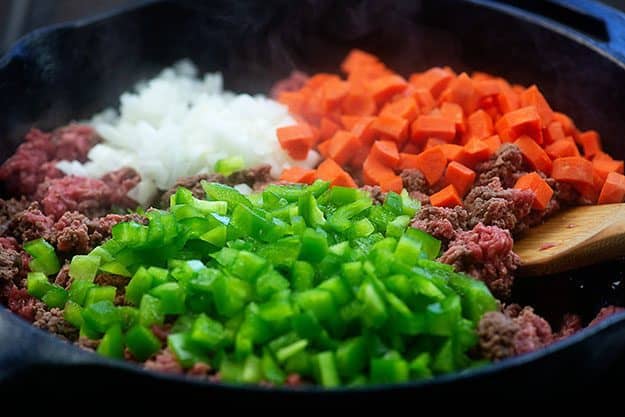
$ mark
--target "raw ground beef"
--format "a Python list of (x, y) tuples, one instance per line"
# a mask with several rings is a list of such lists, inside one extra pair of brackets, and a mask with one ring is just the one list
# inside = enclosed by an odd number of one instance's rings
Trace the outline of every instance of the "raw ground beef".
[(512, 274), (520, 263), (519, 257), (512, 251), (513, 241), (509, 232), (496, 226), (488, 226), (478, 223), (472, 230), (458, 232), (454, 238), (449, 244), (448, 248), (438, 260), (451, 265), (457, 270), (465, 272), (486, 283), (495, 296), (501, 299), (506, 299), (510, 296), (513, 279)]
[(7, 191), (13, 195), (32, 195), (44, 180), (49, 179), (61, 178), (65, 175), (55, 167), (55, 163), (59, 160), (78, 160), (84, 163), (88, 152), (99, 140), (94, 130), (90, 126), (75, 124), (71, 124), (65, 127), (60, 128), (50, 133), (46, 133), (36, 129), (31, 129), (26, 135), (23, 143), (19, 146), (14, 155), (5, 162), (0, 168), (0, 181), (4, 182)]
[(442, 241), (445, 248), (449, 242), (456, 237), (457, 233), (465, 230), (467, 226), (468, 214), (466, 210), (459, 206), (452, 208), (436, 207), (427, 205), (421, 208), (417, 213), (412, 223), (412, 227), (422, 230), (432, 235)]
[(144, 368), (149, 370), (166, 373), (181, 374), (183, 373), (183, 369), (176, 359), (173, 353), (167, 348), (165, 348), (158, 353), (152, 358), (147, 360), (144, 364)]
[(33, 324), (34, 326), (50, 332), (64, 337), (70, 340), (75, 340), (78, 336), (78, 329), (68, 323), (64, 319), (62, 309), (56, 308), (48, 309), (44, 304), (39, 304), (36, 309)]
[(419, 201), (423, 204), (429, 204), (429, 196), (432, 191), (427, 183), (423, 174), (418, 169), (405, 169), (400, 174), (400, 178), (402, 179), (403, 185), (412, 198)]
[(37, 202), (33, 202), (24, 210), (16, 214), (9, 223), (5, 234), (15, 237), (20, 243), (39, 238), (43, 238), (49, 241), (52, 240), (53, 232), (54, 220), (44, 214), (41, 210), (41, 206)]
[(381, 187), (376, 185), (374, 186), (365, 185), (360, 189), (368, 193), (372, 199), (374, 204), (383, 204), (384, 201), (386, 197), (386, 193), (382, 191)]
[(106, 273), (100, 273), (95, 277), (94, 281), (97, 285), (104, 286), (112, 286), (116, 288), (116, 295), (114, 301), (114, 305), (123, 305), (125, 300), (125, 288), (131, 278), (129, 278), (117, 275)]
[(103, 216), (114, 206), (133, 208), (138, 204), (126, 196), (127, 192), (140, 182), (140, 175), (130, 168), (123, 168), (100, 179), (72, 176), (66, 176), (61, 178), (49, 179), (40, 184), (34, 196), (35, 200), (40, 202), (44, 213), (58, 220), (66, 211), (77, 211), (90, 217)]
[(518, 224), (521, 224), (524, 218), (529, 215), (534, 198), (534, 193), (530, 190), (525, 190), (510, 188), (504, 189), (499, 179), (494, 177), (487, 185), (477, 186), (471, 189), (464, 201), (464, 206), (469, 214), (468, 225), (469, 228), (473, 227), (479, 223), (489, 226), (494, 226), (514, 232)]
[(525, 173), (523, 156), (520, 150), (516, 145), (510, 144), (504, 144), (499, 149), (489, 160), (480, 164), (476, 168), (476, 185), (488, 185), (495, 177), (499, 179), (503, 187), (508, 188), (513, 187), (516, 181), (521, 174)]
[[(555, 334), (548, 322), (534, 312), (531, 307), (522, 307), (516, 304), (508, 305), (503, 311), (490, 312), (485, 314), (478, 325), (479, 348), (482, 356), (492, 360), (497, 360), (534, 351), (564, 338), (568, 337), (584, 328), (581, 318), (573, 313), (564, 315), (559, 331)], [(595, 318), (587, 325), (589, 327), (614, 314), (625, 310), (625, 308), (612, 306), (608, 306), (601, 309)]]

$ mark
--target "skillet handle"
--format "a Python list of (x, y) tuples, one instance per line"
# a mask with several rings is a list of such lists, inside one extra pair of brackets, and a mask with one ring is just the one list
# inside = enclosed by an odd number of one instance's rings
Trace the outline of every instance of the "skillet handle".
[(54, 336), (34, 327), (9, 311), (0, 307), (0, 383), (9, 382), (11, 378), (23, 371), (42, 365), (62, 365), (95, 364), (100, 360), (97, 356), (73, 347), (70, 343), (64, 343)]
[(625, 64), (625, 13), (621, 11), (594, 0), (468, 0), (478, 3), (487, 3), (492, 6), (515, 14), (528, 17), (534, 20), (543, 21), (551, 26), (555, 23), (560, 26), (563, 32), (571, 35), (585, 43), (598, 48), (610, 54)]

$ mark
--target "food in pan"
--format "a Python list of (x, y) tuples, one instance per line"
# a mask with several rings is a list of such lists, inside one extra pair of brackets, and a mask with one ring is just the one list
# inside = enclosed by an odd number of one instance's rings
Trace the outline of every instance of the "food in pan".
[(569, 117), (552, 109), (537, 86), (522, 87), (483, 73), (457, 74), (448, 68), (434, 68), (402, 78), (372, 55), (354, 49), (340, 66), (345, 75), (296, 73), (273, 86), (272, 99), (223, 92), (219, 75), (207, 75), (201, 81), (190, 62), (181, 62), (121, 97), (120, 111), (108, 110), (83, 124), (71, 124), (48, 133), (32, 128), (14, 155), (0, 167), (0, 178), (9, 197), (1, 201), (0, 300), (12, 311), (39, 327), (105, 356), (133, 361), (149, 369), (229, 382), (281, 385), (319, 384), (328, 387), (400, 382), (429, 378), (540, 349), (623, 309), (606, 305), (589, 324), (570, 311), (556, 330), (530, 307), (509, 303), (518, 256), (513, 253), (513, 238), (565, 206), (624, 201), (623, 163), (603, 152), (597, 131), (579, 131)]

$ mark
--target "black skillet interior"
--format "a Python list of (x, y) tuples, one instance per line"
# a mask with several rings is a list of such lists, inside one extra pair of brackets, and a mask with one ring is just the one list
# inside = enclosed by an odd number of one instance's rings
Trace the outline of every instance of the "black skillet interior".
[[(241, 92), (266, 93), (273, 83), (295, 68), (309, 72), (335, 71), (349, 48), (358, 47), (378, 54), (388, 65), (403, 73), (446, 64), (458, 71), (484, 70), (527, 85), (537, 82), (555, 109), (570, 114), (582, 129), (595, 128), (602, 134), (608, 151), (620, 158), (625, 157), (621, 136), (625, 126), (621, 104), (625, 102), (625, 66), (605, 54), (615, 43), (608, 42), (623, 17), (583, 0), (579, 2), (587, 11), (593, 11), (605, 20), (574, 13), (572, 21), (590, 35), (563, 35), (563, 26), (488, 2), (439, 0), (435, 1), (236, 1), (221, 0), (209, 2), (165, 1), (83, 24), (65, 26), (37, 32), (22, 40), (0, 63), (0, 136), (5, 141), (0, 149), (0, 161), (12, 153), (28, 127), (50, 128), (84, 117), (115, 103), (120, 93), (138, 81), (184, 57), (190, 57), (202, 71), (223, 71), (227, 88)], [(387, 396), (413, 396), (416, 392), (442, 394), (447, 390), (499, 388), (513, 384), (518, 387), (557, 386), (563, 388), (594, 381), (615, 365), (625, 345), (625, 320), (616, 317), (605, 324), (543, 352), (495, 365), (488, 369), (440, 378), (433, 382), (379, 390)], [(74, 349), (0, 311), (0, 380), (19, 368), (24, 371), (12, 376), (15, 382), (30, 383), (62, 378), (66, 384), (89, 377), (91, 382), (142, 383), (169, 389), (182, 386), (180, 378), (158, 378), (121, 363), (115, 365)], [(551, 279), (520, 279), (514, 291), (516, 301), (536, 306), (537, 311), (555, 321), (566, 311), (579, 311), (588, 320), (605, 304), (625, 305), (625, 290), (622, 283), (623, 262), (615, 262)], [(229, 399), (228, 394), (264, 398), (268, 391), (253, 389), (236, 389), (197, 383), (184, 385), (185, 389), (212, 390)], [(283, 398), (315, 398), (319, 391), (300, 390)], [(353, 390), (348, 398), (371, 398)], [(608, 51), (625, 57), (625, 49)]]

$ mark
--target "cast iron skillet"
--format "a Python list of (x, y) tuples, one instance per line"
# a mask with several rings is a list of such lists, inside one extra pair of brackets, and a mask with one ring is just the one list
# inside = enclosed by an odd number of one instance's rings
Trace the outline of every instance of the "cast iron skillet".
[[(571, 115), (582, 129), (598, 128), (610, 153), (625, 158), (622, 136), (625, 126), (621, 105), (625, 102), (625, 15), (588, 1), (567, 2), (577, 10), (564, 9), (557, 3), (522, 2), (530, 11), (517, 9), (507, 2), (434, 0), (430, 1), (218, 1), (160, 1), (90, 20), (39, 30), (21, 39), (0, 62), (0, 161), (12, 154), (24, 133), (33, 125), (50, 129), (116, 104), (118, 95), (139, 80), (184, 57), (190, 57), (204, 71), (223, 71), (228, 89), (253, 93), (266, 93), (273, 82), (296, 68), (309, 72), (335, 71), (344, 54), (354, 46), (376, 53), (390, 66), (404, 73), (437, 65), (449, 65), (458, 70), (483, 70), (522, 84), (538, 83), (555, 108)], [(421, 400), (454, 392), (506, 390), (541, 392), (585, 386), (609, 375), (608, 370), (625, 369), (625, 315), (617, 315), (596, 326), (538, 352), (477, 369), (420, 382), (346, 390), (325, 391), (317, 388), (273, 389), (213, 384), (174, 376), (151, 374), (129, 363), (108, 360), (81, 350), (33, 327), (4, 309), (0, 310), (0, 381), (12, 382), (12, 387), (36, 383), (46, 385), (46, 390), (140, 383), (153, 389), (215, 394), (211, 400), (271, 400), (306, 402), (339, 398), (357, 402), (406, 398)], [(621, 285), (622, 261), (575, 272), (574, 276), (519, 281), (514, 291), (516, 301), (536, 306), (538, 312), (555, 320), (565, 311), (579, 311), (589, 321), (603, 304), (625, 305), (625, 291)], [(536, 15), (532, 10), (564, 21), (560, 22)]]

